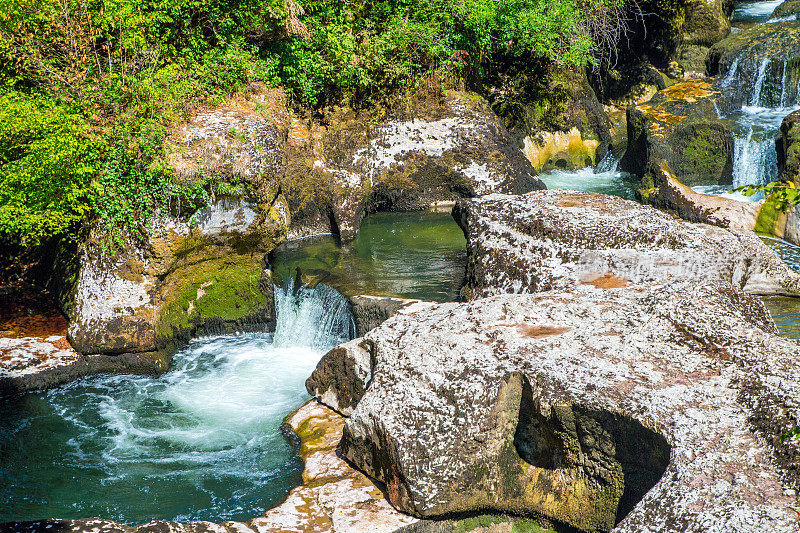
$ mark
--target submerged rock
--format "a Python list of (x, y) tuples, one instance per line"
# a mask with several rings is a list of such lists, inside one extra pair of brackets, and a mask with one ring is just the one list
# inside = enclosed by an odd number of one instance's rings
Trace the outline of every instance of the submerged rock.
[(348, 368), (342, 361), (362, 358), (352, 352), (369, 348), (368, 380), (345, 373), (329, 375), (321, 399), (328, 404), (342, 387), (344, 396), (353, 393), (353, 379), (362, 379), (363, 395), (345, 423), (341, 451), (360, 470), (386, 484), (388, 498), (396, 508), (423, 518), (477, 510), (539, 515), (583, 531), (796, 531), (800, 526), (795, 492), (797, 480), (797, 443), (778, 438), (800, 420), (800, 344), (780, 337), (760, 301), (723, 282), (696, 283), (667, 280), (606, 289), (589, 285), (531, 295), (501, 295), (461, 304), (437, 304), (397, 314), (362, 338), (335, 349), (325, 356), (319, 366)]
[(535, 191), (521, 196), (491, 195), (479, 199), (459, 201), (453, 213), (467, 236), (468, 263), (464, 293), (468, 299), (503, 293), (529, 293), (574, 287), (579, 284), (593, 284), (597, 286), (620, 286), (632, 283), (668, 283), (684, 281), (704, 282), (722, 280), (755, 294), (800, 295), (800, 277), (789, 269), (754, 233), (684, 222), (653, 208), (612, 196), (561, 190)]

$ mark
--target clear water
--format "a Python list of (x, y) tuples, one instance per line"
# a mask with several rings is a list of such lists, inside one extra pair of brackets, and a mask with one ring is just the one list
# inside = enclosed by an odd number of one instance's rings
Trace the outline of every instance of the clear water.
[(751, 23), (766, 22), (777, 6), (781, 4), (783, 0), (770, 0), (767, 1), (737, 2), (734, 9), (731, 19), (732, 22), (747, 23)]
[(547, 185), (548, 189), (565, 189), (613, 195), (628, 199), (633, 199), (636, 186), (628, 174), (613, 170), (602, 172), (596, 172), (591, 168), (585, 168), (575, 171), (568, 171), (556, 170), (539, 175), (540, 179)]
[(287, 279), (293, 276), (294, 269), (299, 267), (309, 282), (323, 282), (349, 295), (366, 294), (422, 299), (441, 302), (457, 300), (464, 277), (466, 262), (466, 241), (461, 230), (447, 210), (441, 211), (423, 211), (403, 213), (378, 213), (370, 215), (363, 221), (357, 239), (341, 248), (332, 236), (324, 236), (287, 243), (278, 248), (272, 257), (273, 272), (280, 279)]
[(0, 402), (0, 522), (46, 518), (82, 518), (98, 516), (136, 524), (156, 518), (180, 521), (205, 520), (247, 520), (276, 505), (301, 481), (302, 463), (280, 429), (284, 417), (307, 400), (304, 382), (326, 350), (349, 338), (353, 325), (345, 299), (326, 286), (313, 289), (278, 290), (279, 327), (275, 334), (253, 333), (195, 339), (174, 356), (174, 369), (161, 377), (133, 376), (101, 376), (81, 380), (48, 392)]
[[(787, 337), (800, 339), (800, 298), (793, 298), (774, 296), (763, 299), (782, 335)], [(800, 246), (795, 245), (781, 240), (769, 237), (762, 237), (763, 241), (777, 252), (786, 264), (796, 272), (800, 273)]]

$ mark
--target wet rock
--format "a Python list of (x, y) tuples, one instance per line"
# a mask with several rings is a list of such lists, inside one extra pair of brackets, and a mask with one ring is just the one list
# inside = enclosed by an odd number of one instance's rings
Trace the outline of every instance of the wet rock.
[(287, 418), (287, 424), (299, 435), (301, 442), (300, 454), (304, 460), (303, 485), (292, 490), (284, 503), (268, 512), (262, 517), (253, 519), (248, 525), (259, 533), (313, 532), (352, 533), (389, 533), (416, 522), (416, 518), (397, 511), (387, 501), (382, 492), (367, 476), (351, 467), (337, 452), (344, 424), (344, 418), (313, 400)]
[(720, 119), (714, 102), (718, 93), (708, 80), (692, 80), (673, 85), (661, 91), (647, 103), (628, 108), (627, 115), (628, 133), (627, 150), (620, 164), (621, 169), (642, 179), (641, 190), (646, 191), (653, 188), (653, 182), (662, 163), (666, 162), (681, 182), (689, 186), (700, 185), (728, 185), (732, 183), (734, 136), (727, 124)]
[[(756, 25), (731, 34), (728, 38), (714, 45), (709, 52), (706, 62), (706, 70), (708, 75), (720, 77), (728, 95), (735, 109), (744, 105), (760, 105), (779, 107), (781, 98), (786, 102), (794, 102), (797, 97), (797, 84), (800, 79), (800, 71), (795, 64), (800, 55), (800, 22), (782, 22)], [(764, 78), (774, 80), (775, 89), (762, 91), (760, 102), (755, 104), (750, 101), (760, 78)], [(783, 95), (781, 87), (785, 83), (787, 91)]]
[(776, 7), (770, 17), (770, 20), (775, 21), (775, 20), (786, 21), (797, 20), (800, 16), (800, 1), (796, 0), (786, 0)]
[(468, 264), (464, 294), (469, 299), (502, 293), (532, 293), (547, 290), (568, 288), (580, 284), (610, 285), (632, 283), (661, 283), (693, 280), (698, 283), (722, 280), (755, 294), (800, 294), (800, 277), (792, 271), (752, 232), (684, 222), (653, 208), (611, 196), (560, 190), (538, 191), (521, 196), (491, 195), (477, 199), (459, 201), (453, 213), (467, 236)]
[(683, 220), (710, 224), (726, 228), (741, 230), (756, 230), (758, 214), (765, 201), (753, 202), (747, 202), (716, 196), (698, 193), (680, 182), (671, 171), (665, 161), (656, 174), (652, 189), (645, 191), (640, 191), (640, 196), (649, 204), (659, 208), (675, 212)]
[[(396, 508), (423, 518), (471, 511), (534, 514), (585, 531), (796, 531), (800, 524), (795, 496), (797, 443), (777, 438), (800, 420), (800, 344), (778, 336), (764, 305), (725, 282), (698, 283), (666, 281), (601, 286), (586, 285), (532, 295), (501, 295), (465, 303), (433, 304), (417, 312), (400, 312), (359, 340), (372, 346), (372, 379), (345, 424), (340, 451), (359, 469), (386, 484), (387, 497)], [(321, 360), (340, 359), (360, 345), (351, 343), (331, 352)]]

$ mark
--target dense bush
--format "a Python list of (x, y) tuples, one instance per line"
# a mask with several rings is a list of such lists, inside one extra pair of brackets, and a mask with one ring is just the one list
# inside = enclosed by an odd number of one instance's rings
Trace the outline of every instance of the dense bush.
[(319, 107), (333, 103), (372, 105), (413, 87), (434, 73), (454, 84), (477, 82), (508, 58), (577, 67), (597, 61), (614, 42), (622, 23), (618, 14), (622, 0), (341, 0), (0, 0), (0, 214), (0, 233), (32, 241), (54, 234), (74, 234), (80, 221), (90, 215), (103, 220), (110, 236), (119, 238), (119, 228), (140, 229), (148, 214), (177, 194), (196, 204), (208, 198), (196, 185), (175, 185), (164, 163), (163, 145), (167, 131), (198, 103), (219, 100), (255, 81), (284, 87), (297, 107)]

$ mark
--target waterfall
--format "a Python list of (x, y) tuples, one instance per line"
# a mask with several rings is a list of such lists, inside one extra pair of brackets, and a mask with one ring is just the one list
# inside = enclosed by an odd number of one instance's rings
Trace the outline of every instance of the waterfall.
[(733, 178), (732, 183), (734, 187), (750, 184), (764, 184), (774, 180), (777, 176), (777, 156), (775, 151), (774, 140), (768, 137), (760, 139), (754, 139), (754, 129), (751, 125), (746, 135), (736, 136), (734, 142)]
[(736, 76), (738, 70), (739, 62), (738, 56), (731, 65), (725, 78), (720, 82), (720, 86), (725, 87), (729, 87), (733, 82)]
[(622, 156), (616, 156), (613, 151), (609, 149), (604, 157), (597, 165), (595, 169), (595, 173), (599, 174), (611, 172), (617, 172), (619, 167)]
[(283, 286), (274, 286), (277, 321), (273, 342), (276, 347), (303, 346), (318, 350), (327, 350), (354, 337), (355, 326), (348, 300), (334, 289), (321, 283), (313, 287), (304, 286), (295, 287), (296, 280), (291, 279)]
[(750, 101), (750, 106), (755, 107), (759, 106), (767, 69), (770, 63), (770, 58), (764, 58), (759, 67), (753, 94)]

